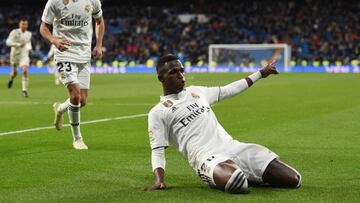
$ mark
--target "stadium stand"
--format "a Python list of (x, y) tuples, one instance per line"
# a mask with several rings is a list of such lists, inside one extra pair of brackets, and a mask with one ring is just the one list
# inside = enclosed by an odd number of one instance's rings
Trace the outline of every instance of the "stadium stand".
[[(286, 43), (292, 46), (292, 63), (307, 63), (320, 64), (325, 63), (336, 64), (350, 64), (355, 60), (360, 60), (360, 2), (354, 1), (324, 1), (299, 0), (289, 1), (284, 0), (276, 1), (230, 1), (226, 4), (220, 1), (208, 0), (186, 1), (133, 1), (129, 3), (104, 0), (103, 7), (107, 30), (104, 45), (105, 56), (103, 61), (96, 61), (97, 66), (104, 63), (117, 65), (124, 62), (129, 65), (142, 64), (153, 65), (159, 56), (168, 53), (177, 53), (183, 60), (193, 64), (202, 64), (207, 62), (208, 45), (216, 43), (229, 44), (252, 43)], [(3, 4), (0, 8), (0, 65), (8, 65), (9, 55), (9, 49), (5, 44), (6, 38), (11, 29), (16, 28), (20, 18), (25, 18), (29, 20), (29, 30), (33, 32), (33, 41), (32, 64), (43, 61), (49, 48), (49, 44), (43, 41), (38, 31), (43, 6), (47, 2), (31, 3), (36, 1), (28, 1), (26, 4)]]

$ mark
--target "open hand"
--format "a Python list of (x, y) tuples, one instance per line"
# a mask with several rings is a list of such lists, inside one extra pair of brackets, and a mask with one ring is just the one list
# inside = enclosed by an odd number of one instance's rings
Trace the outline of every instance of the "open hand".
[(263, 78), (265, 78), (271, 74), (278, 74), (279, 72), (277, 71), (275, 66), (274, 66), (276, 61), (274, 60), (273, 59), (270, 63), (260, 70), (260, 72)]
[(161, 190), (166, 189), (166, 187), (165, 183), (156, 183), (150, 186), (145, 187), (144, 190), (145, 191)]
[(57, 49), (62, 52), (68, 49), (68, 45), (69, 46), (72, 44), (69, 41), (56, 38), (55, 38), (52, 43), (53, 44), (54, 44)]

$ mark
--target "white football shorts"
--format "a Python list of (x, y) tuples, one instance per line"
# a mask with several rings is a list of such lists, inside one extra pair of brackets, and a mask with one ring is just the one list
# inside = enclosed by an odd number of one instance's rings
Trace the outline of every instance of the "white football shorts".
[(231, 160), (235, 162), (244, 173), (249, 181), (259, 183), (263, 183), (262, 176), (265, 170), (271, 161), (279, 156), (267, 148), (263, 146), (257, 144), (247, 143), (242, 143), (234, 139), (226, 148), (223, 152), (215, 154), (210, 154), (201, 158), (197, 165), (196, 170), (197, 175), (207, 184), (212, 187), (216, 186), (213, 177), (214, 169), (218, 164), (227, 160)]
[(19, 65), (20, 67), (27, 66), (27, 68), (30, 64), (30, 60), (29, 56), (23, 56), (21, 57), (11, 57), (10, 62), (13, 69), (16, 67), (16, 69)]
[(68, 85), (73, 84), (79, 84), (81, 89), (89, 89), (90, 87), (90, 62), (88, 63), (82, 63), (62, 62), (57, 62), (57, 72), (59, 73), (61, 82), (67, 87)]

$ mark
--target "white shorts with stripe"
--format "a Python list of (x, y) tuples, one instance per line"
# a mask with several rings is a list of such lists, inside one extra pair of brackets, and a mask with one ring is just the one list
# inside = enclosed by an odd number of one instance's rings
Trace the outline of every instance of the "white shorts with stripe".
[(223, 152), (214, 154), (209, 154), (201, 158), (197, 165), (195, 170), (197, 174), (204, 182), (210, 186), (214, 187), (216, 185), (213, 178), (214, 169), (218, 164), (227, 160), (231, 160), (235, 162), (244, 173), (247, 179), (253, 182), (262, 183), (262, 176), (266, 168), (271, 161), (278, 157), (274, 152), (263, 146), (256, 144), (246, 143), (242, 143), (234, 139), (226, 148)]

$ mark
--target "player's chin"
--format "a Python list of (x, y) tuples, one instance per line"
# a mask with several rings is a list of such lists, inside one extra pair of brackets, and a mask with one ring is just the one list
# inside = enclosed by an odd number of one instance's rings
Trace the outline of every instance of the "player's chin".
[(185, 83), (180, 83), (178, 84), (177, 84), (175, 88), (176, 90), (176, 92), (180, 92), (184, 89), (185, 85)]
[(185, 81), (184, 80), (180, 82), (179, 87), (182, 89), (180, 90), (184, 89), (185, 85)]

